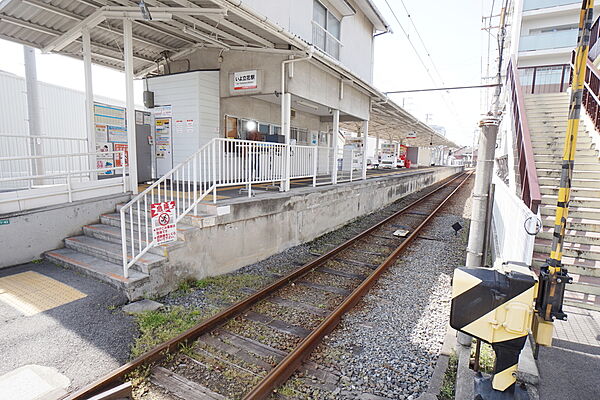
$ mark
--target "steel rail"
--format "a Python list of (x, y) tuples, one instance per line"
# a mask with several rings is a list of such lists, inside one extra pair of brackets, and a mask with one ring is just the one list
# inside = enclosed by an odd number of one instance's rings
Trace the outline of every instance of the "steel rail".
[(471, 172), (426, 218), (370, 275), (310, 334), (300, 342), (296, 348), (290, 353), (273, 369), (266, 375), (264, 379), (245, 396), (243, 400), (261, 400), (267, 398), (274, 390), (288, 379), (317, 346), (325, 336), (333, 330), (340, 321), (342, 316), (352, 308), (369, 290), (386, 270), (397, 260), (400, 255), (419, 233), (422, 229), (464, 184), (471, 177)]
[[(194, 340), (202, 335), (215, 329), (241, 313), (286, 285), (290, 282), (299, 278), (332, 259), (339, 253), (374, 231), (427, 199), (434, 194), (468, 173), (461, 173), (424, 196), (414, 201), (388, 217), (336, 247), (267, 286), (250, 296), (238, 302), (173, 338), (161, 344), (120, 367), (112, 371), (90, 384), (68, 396), (65, 400), (85, 400), (122, 382), (127, 374), (144, 365), (161, 360), (169, 353), (175, 351), (181, 345)], [(409, 235), (404, 242), (412, 240), (413, 235)], [(471, 174), (469, 173), (467, 177), (459, 186), (463, 184)]]

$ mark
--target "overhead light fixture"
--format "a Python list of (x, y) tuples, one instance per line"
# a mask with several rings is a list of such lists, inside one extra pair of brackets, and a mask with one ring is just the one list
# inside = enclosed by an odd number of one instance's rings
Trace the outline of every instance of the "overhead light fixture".
[(145, 4), (144, 0), (140, 0), (138, 5), (140, 9), (143, 19), (147, 21), (151, 21), (152, 20), (152, 16), (147, 5)]
[(251, 120), (246, 123), (246, 127), (248, 131), (252, 131), (256, 130), (257, 126), (257, 123), (254, 121)]
[(301, 100), (299, 100), (295, 102), (297, 103), (295, 104), (299, 105), (312, 109), (316, 111), (318, 111), (319, 107), (312, 104), (305, 102)]

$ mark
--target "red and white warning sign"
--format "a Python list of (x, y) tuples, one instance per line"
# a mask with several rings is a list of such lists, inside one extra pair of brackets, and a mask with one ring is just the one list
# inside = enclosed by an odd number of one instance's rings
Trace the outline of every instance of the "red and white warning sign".
[(153, 240), (155, 240), (157, 244), (162, 244), (177, 241), (175, 200), (164, 202), (151, 204), (151, 214), (152, 222)]

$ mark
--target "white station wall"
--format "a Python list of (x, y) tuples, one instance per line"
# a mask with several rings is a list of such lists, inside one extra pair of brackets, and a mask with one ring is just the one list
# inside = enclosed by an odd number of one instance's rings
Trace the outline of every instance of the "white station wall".
[[(38, 82), (40, 101), (41, 135), (48, 136), (75, 138), (86, 138), (85, 113), (85, 94), (80, 91), (43, 82)], [(0, 134), (28, 136), (28, 117), (25, 78), (0, 70)], [(123, 102), (115, 99), (99, 96), (94, 96), (94, 100), (106, 104), (124, 106)]]
[[(220, 101), (219, 90), (219, 71), (196, 71), (192, 72), (148, 78), (148, 90), (154, 91), (154, 102), (156, 106), (172, 105), (171, 127), (172, 131), (173, 165), (179, 164), (201, 147), (212, 139), (219, 136), (219, 105)], [(193, 121), (190, 129), (188, 125), (189, 120)], [(182, 121), (181, 125), (177, 125), (176, 121)]]

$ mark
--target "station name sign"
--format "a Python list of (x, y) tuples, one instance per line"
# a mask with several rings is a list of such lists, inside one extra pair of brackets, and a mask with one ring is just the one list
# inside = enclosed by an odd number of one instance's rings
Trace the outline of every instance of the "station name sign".
[(257, 70), (247, 70), (249, 71), (235, 72), (233, 75), (233, 87), (234, 91), (252, 90), (258, 88), (258, 74)]

